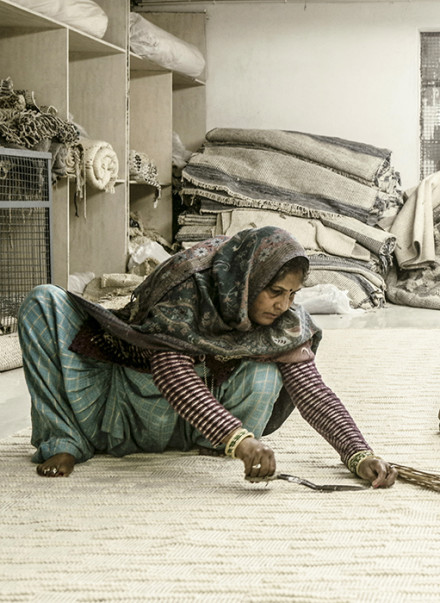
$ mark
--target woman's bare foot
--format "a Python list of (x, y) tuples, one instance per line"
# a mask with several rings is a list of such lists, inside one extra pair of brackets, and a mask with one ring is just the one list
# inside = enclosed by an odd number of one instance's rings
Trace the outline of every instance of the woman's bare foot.
[(73, 470), (75, 462), (75, 457), (68, 453), (59, 453), (49, 458), (43, 463), (38, 465), (36, 470), (39, 475), (45, 477), (67, 477)]

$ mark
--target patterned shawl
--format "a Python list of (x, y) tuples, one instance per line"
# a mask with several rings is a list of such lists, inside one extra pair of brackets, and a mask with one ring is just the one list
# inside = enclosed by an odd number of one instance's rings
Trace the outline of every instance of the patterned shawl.
[[(147, 350), (156, 349), (180, 351), (194, 355), (208, 355), (224, 361), (239, 358), (276, 358), (288, 360), (291, 352), (309, 342), (315, 352), (322, 334), (301, 305), (294, 305), (270, 326), (255, 325), (248, 317), (248, 308), (285, 263), (296, 256), (307, 257), (302, 247), (289, 233), (279, 228), (269, 226), (263, 228), (244, 230), (232, 237), (220, 236), (204, 241), (174, 255), (160, 265), (134, 291), (131, 302), (120, 312), (112, 312), (71, 294), (88, 313), (99, 322), (104, 331), (133, 346)], [(77, 340), (72, 349), (86, 353)]]

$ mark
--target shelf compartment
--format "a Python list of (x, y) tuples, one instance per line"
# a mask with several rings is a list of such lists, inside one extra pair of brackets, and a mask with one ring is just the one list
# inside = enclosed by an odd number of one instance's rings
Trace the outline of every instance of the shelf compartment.
[[(0, 7), (0, 19), (1, 29), (15, 27), (23, 30), (30, 29), (43, 31), (51, 29), (70, 29), (72, 49), (94, 52), (102, 52), (106, 53), (111, 50), (125, 53), (127, 34), (127, 25), (124, 2), (116, 3), (111, 0), (101, 0), (100, 4), (107, 15), (109, 24), (104, 38), (97, 38), (78, 29), (27, 8), (14, 4), (8, 0), (2, 0)], [(123, 22), (124, 27), (120, 27)]]
[[(115, 187), (115, 193), (111, 194), (88, 187), (86, 202), (86, 218), (84, 218), (84, 201), (78, 200), (78, 216), (76, 216), (74, 204), (70, 202), (70, 273), (92, 271), (97, 275), (115, 272), (125, 273), (126, 267), (128, 236), (128, 214), (125, 201), (127, 194), (125, 185)], [(72, 200), (74, 193), (74, 185), (72, 182), (70, 194)]]
[(123, 54), (98, 56), (80, 52), (70, 52), (69, 57), (69, 109), (75, 122), (84, 127), (90, 139), (106, 141), (110, 144), (118, 157), (119, 167), (118, 178), (126, 179), (127, 93), (126, 58)]

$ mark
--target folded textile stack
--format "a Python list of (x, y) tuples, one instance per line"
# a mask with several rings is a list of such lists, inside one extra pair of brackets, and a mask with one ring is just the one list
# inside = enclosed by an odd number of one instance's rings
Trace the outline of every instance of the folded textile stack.
[(52, 106), (48, 107), (38, 105), (33, 91), (25, 90), (14, 90), (13, 83), (10, 77), (0, 80), (0, 145), (10, 148), (27, 149), (43, 152), (50, 152), (52, 156), (52, 182), (56, 183), (58, 178), (66, 176), (66, 157), (71, 146), (77, 144), (79, 137), (79, 133), (75, 125), (69, 121), (63, 119), (59, 116), (56, 108)]
[(387, 287), (387, 297), (391, 302), (402, 305), (440, 310), (440, 170), (422, 180), (419, 185), (405, 192), (405, 204), (397, 216), (389, 232), (396, 237), (395, 264), (387, 275), (386, 281)]
[(217, 128), (207, 133), (205, 144), (201, 152), (194, 154), (183, 172), (184, 187), (181, 193), (190, 201), (197, 199), (202, 203), (206, 198), (222, 205), (277, 210), (290, 215), (313, 217), (340, 214), (352, 217), (370, 225), (390, 223), (402, 204), (399, 176), (390, 164), (390, 151), (363, 144), (335, 138), (277, 130), (256, 130)]
[(216, 229), (217, 217), (214, 215), (204, 215), (185, 213), (178, 216), (178, 223), (180, 227), (174, 239), (185, 247), (187, 242), (193, 244), (196, 242), (201, 241), (216, 235)]
[[(231, 235), (245, 228), (259, 227), (269, 224), (281, 226), (290, 232), (303, 244), (311, 259), (311, 274), (307, 284), (332, 283), (348, 291), (354, 308), (369, 308), (383, 305), (385, 301), (385, 274), (391, 265), (396, 237), (387, 231), (403, 204), (399, 175), (390, 164), (391, 151), (361, 143), (334, 138), (290, 131), (223, 128), (217, 128), (207, 133), (203, 148), (192, 156), (182, 173), (181, 197), (189, 212), (217, 217), (216, 234)], [(185, 231), (178, 231), (176, 240), (189, 243)]]

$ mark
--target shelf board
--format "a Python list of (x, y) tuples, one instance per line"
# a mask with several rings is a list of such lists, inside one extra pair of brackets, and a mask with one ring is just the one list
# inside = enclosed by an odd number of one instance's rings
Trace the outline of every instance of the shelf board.
[(71, 51), (90, 54), (101, 54), (105, 55), (112, 54), (118, 54), (125, 53), (124, 49), (106, 41), (92, 36), (71, 27), (69, 27), (69, 50)]
[(154, 62), (148, 59), (142, 57), (130, 51), (130, 70), (133, 71), (161, 72), (166, 73), (170, 71)]
[(195, 86), (205, 86), (205, 81), (192, 77), (179, 72), (173, 71), (165, 68), (147, 58), (143, 58), (134, 53), (130, 52), (130, 71), (143, 71), (153, 73), (172, 73), (173, 83), (173, 88), (183, 88)]
[[(129, 184), (131, 185), (138, 186), (146, 186), (152, 188), (156, 188), (155, 186), (146, 182), (140, 182), (133, 180), (129, 180)], [(162, 189), (172, 186), (172, 183), (161, 183), (160, 185)]]
[(206, 84), (203, 80), (182, 74), (183, 73), (173, 72), (173, 88), (183, 88), (197, 86), (203, 86)]

